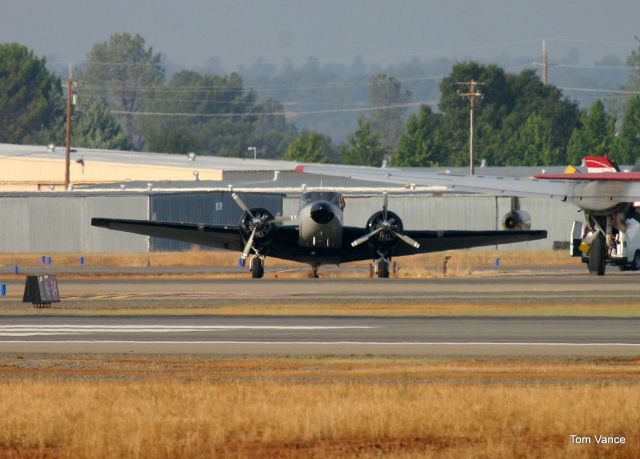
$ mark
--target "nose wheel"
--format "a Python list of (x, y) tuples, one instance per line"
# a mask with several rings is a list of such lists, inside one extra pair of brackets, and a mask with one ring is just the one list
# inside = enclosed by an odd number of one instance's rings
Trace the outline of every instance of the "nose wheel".
[(252, 278), (262, 278), (264, 275), (264, 262), (261, 256), (256, 255), (251, 258), (250, 267), (252, 275)]
[(375, 272), (378, 278), (389, 278), (391, 259), (383, 254), (379, 253), (380, 257), (375, 262)]

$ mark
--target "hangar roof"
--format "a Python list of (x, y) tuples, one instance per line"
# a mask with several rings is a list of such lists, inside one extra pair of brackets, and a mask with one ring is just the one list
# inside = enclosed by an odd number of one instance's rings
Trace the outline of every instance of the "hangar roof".
[[(195, 167), (228, 170), (293, 170), (298, 163), (289, 161), (280, 161), (274, 160), (233, 158), (214, 156), (197, 155), (194, 161), (190, 160), (187, 154), (171, 154), (80, 148), (73, 147), (71, 151), (72, 162), (82, 157), (85, 161), (96, 161), (129, 164), (152, 164), (157, 166), (178, 167)], [(21, 157), (64, 160), (65, 154), (65, 146), (58, 146), (52, 151), (46, 146), (28, 145), (0, 144), (0, 157)]]

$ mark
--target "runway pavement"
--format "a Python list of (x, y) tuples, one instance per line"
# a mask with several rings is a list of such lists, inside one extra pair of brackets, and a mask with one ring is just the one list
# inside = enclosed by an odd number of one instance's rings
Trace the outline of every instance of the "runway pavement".
[[(58, 278), (63, 305), (77, 304), (90, 306), (95, 298), (132, 309), (150, 299), (161, 298), (165, 304), (205, 300), (211, 304), (233, 300), (249, 305), (267, 301), (277, 305), (289, 302), (344, 302), (347, 313), (344, 317), (297, 316), (147, 315), (109, 316), (85, 315), (56, 315), (55, 310), (32, 315), (0, 314), (0, 352), (107, 352), (243, 354), (334, 354), (508, 356), (531, 355), (621, 356), (640, 355), (640, 317), (498, 317), (484, 316), (356, 317), (347, 315), (349, 304), (361, 301), (389, 305), (392, 312), (394, 302), (442, 302), (478, 304), (503, 301), (513, 304), (625, 304), (634, 307), (640, 297), (640, 274), (615, 272), (604, 277), (552, 271), (548, 274), (513, 274), (497, 273), (480, 276), (419, 279), (303, 279), (135, 278)], [(22, 279), (9, 281), (9, 299), (0, 300), (0, 308), (22, 295)]]
[(193, 353), (238, 355), (249, 354), (297, 354), (467, 356), (640, 356), (640, 318), (516, 317), (359, 317), (241, 316), (79, 316), (50, 315), (46, 316), (6, 316), (0, 323), (0, 349), (4, 352), (117, 353)]

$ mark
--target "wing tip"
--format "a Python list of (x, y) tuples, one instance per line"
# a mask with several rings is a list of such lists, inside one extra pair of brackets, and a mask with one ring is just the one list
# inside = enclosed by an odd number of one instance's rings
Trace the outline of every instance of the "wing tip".
[(92, 218), (91, 221), (91, 226), (100, 227), (108, 227), (109, 225), (108, 219), (102, 218)]

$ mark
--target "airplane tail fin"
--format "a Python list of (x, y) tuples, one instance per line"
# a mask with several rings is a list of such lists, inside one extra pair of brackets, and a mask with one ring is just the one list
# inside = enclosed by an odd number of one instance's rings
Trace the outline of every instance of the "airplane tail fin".
[(587, 172), (590, 173), (615, 172), (620, 172), (620, 169), (616, 162), (611, 160), (606, 156), (586, 156), (582, 159), (584, 163), (587, 168)]

